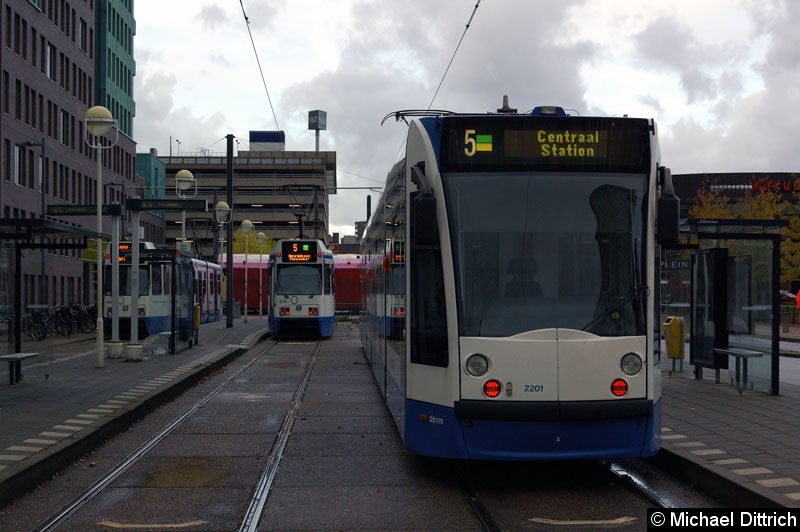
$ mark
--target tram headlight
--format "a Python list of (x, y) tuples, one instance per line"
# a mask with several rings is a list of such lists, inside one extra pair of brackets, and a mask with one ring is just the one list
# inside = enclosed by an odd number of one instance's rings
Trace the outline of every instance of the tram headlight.
[(628, 375), (636, 375), (641, 371), (643, 364), (641, 357), (637, 353), (630, 352), (623, 356), (621, 360), (621, 368), (624, 373)]
[(472, 354), (466, 361), (466, 369), (469, 374), (476, 377), (484, 375), (488, 371), (489, 363), (487, 358), (481, 354)]

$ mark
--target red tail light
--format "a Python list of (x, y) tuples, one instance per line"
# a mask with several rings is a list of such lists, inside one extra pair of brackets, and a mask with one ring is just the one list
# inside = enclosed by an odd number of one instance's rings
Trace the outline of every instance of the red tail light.
[(628, 383), (623, 379), (615, 379), (611, 385), (611, 391), (614, 396), (619, 397), (626, 395), (628, 388)]
[(483, 387), (483, 391), (486, 396), (492, 398), (498, 397), (500, 395), (502, 386), (500, 382), (496, 380), (492, 379), (485, 382)]

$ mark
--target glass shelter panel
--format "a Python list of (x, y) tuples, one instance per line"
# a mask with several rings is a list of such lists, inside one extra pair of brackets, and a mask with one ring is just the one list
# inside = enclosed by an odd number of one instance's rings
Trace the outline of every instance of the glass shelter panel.
[[(770, 356), (772, 339), (772, 287), (772, 273), (772, 242), (768, 240), (734, 240), (729, 243), (728, 278), (728, 313), (729, 345), (762, 353), (763, 355), (747, 359), (746, 389), (771, 392), (772, 357)], [(732, 383), (734, 382), (736, 361), (730, 356), (729, 365)]]

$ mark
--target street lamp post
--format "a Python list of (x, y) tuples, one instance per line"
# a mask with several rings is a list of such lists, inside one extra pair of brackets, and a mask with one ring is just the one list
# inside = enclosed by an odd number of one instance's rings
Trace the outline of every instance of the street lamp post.
[[(42, 164), (40, 170), (41, 215), (41, 219), (44, 220), (46, 212), (45, 198), (48, 190), (48, 167), (46, 155), (46, 136), (40, 142), (30, 141), (25, 141), (17, 145), (21, 147), (41, 147), (41, 156)], [(46, 280), (46, 250), (43, 246), (41, 250), (40, 277), (40, 304), (49, 305), (48, 290), (48, 284)]]
[(256, 239), (259, 244), (259, 312), (259, 319), (263, 318), (263, 299), (262, 276), (262, 262), (263, 246), (267, 239), (266, 233), (261, 232), (257, 232)]
[[(228, 203), (224, 201), (220, 201), (215, 204), (214, 211), (216, 220), (219, 225), (219, 229), (220, 235), (219, 234), (220, 248), (220, 256), (224, 256), (223, 233), (224, 226), (231, 220), (231, 209)], [(222, 316), (220, 316), (220, 322), (222, 326)]]
[[(102, 243), (103, 239), (102, 226), (103, 185), (102, 178), (102, 150), (111, 148), (117, 143), (119, 134), (116, 122), (109, 110), (102, 106), (94, 106), (87, 110), (85, 117), (86, 124), (85, 133), (85, 140), (88, 146), (96, 150), (97, 168), (96, 199), (97, 207), (97, 297), (96, 301), (97, 307), (97, 367), (104, 367), (104, 347), (103, 342), (104, 338), (103, 321), (103, 256)], [(104, 144), (103, 139), (112, 128), (115, 132), (115, 136)]]
[[(175, 178), (175, 187), (176, 195), (182, 199), (188, 199), (197, 195), (197, 183), (191, 171), (184, 169), (177, 171)], [(185, 246), (186, 238), (186, 232), (185, 228), (186, 224), (186, 215), (185, 210), (182, 210), (181, 239), (181, 251), (187, 251)]]
[(249, 238), (249, 234), (253, 229), (253, 223), (248, 219), (244, 219), (241, 224), (241, 228), (245, 242), (245, 254), (244, 289), (244, 307), (243, 322), (247, 324), (248, 306), (248, 278)]

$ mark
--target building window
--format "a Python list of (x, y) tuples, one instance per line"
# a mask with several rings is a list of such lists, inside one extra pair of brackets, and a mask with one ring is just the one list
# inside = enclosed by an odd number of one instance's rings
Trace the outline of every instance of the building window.
[(24, 165), (24, 161), (22, 159), (22, 148), (16, 145), (15, 149), (14, 164), (14, 183), (19, 186), (21, 183), (22, 175), (21, 177), (22, 170), (21, 166)]
[(45, 62), (45, 72), (48, 78), (52, 80), (52, 81), (56, 81), (56, 55), (55, 48), (52, 44), (48, 43), (46, 47)]
[(15, 80), (15, 119), (21, 121), (22, 117), (22, 102), (23, 98), (22, 93), (22, 85), (20, 80)]
[(12, 44), (12, 34), (13, 36), (12, 27), (12, 20), (13, 20), (11, 7), (7, 5), (5, 11), (5, 20), (6, 24), (5, 29), (5, 34), (6, 38), (5, 41), (6, 47), (11, 48)]
[(3, 178), (6, 182), (10, 182), (11, 178), (11, 142), (9, 139), (5, 139), (4, 144), (4, 150), (3, 157), (4, 161), (3, 166)]
[(3, 112), (6, 114), (10, 114), (10, 96), (9, 92), (10, 84), (10, 76), (8, 72), (4, 70), (3, 73), (2, 87), (3, 95)]
[(81, 18), (78, 27), (78, 42), (81, 50), (85, 53), (87, 52), (87, 22)]
[(69, 116), (66, 111), (62, 110), (59, 115), (59, 141), (65, 145), (69, 145)]

